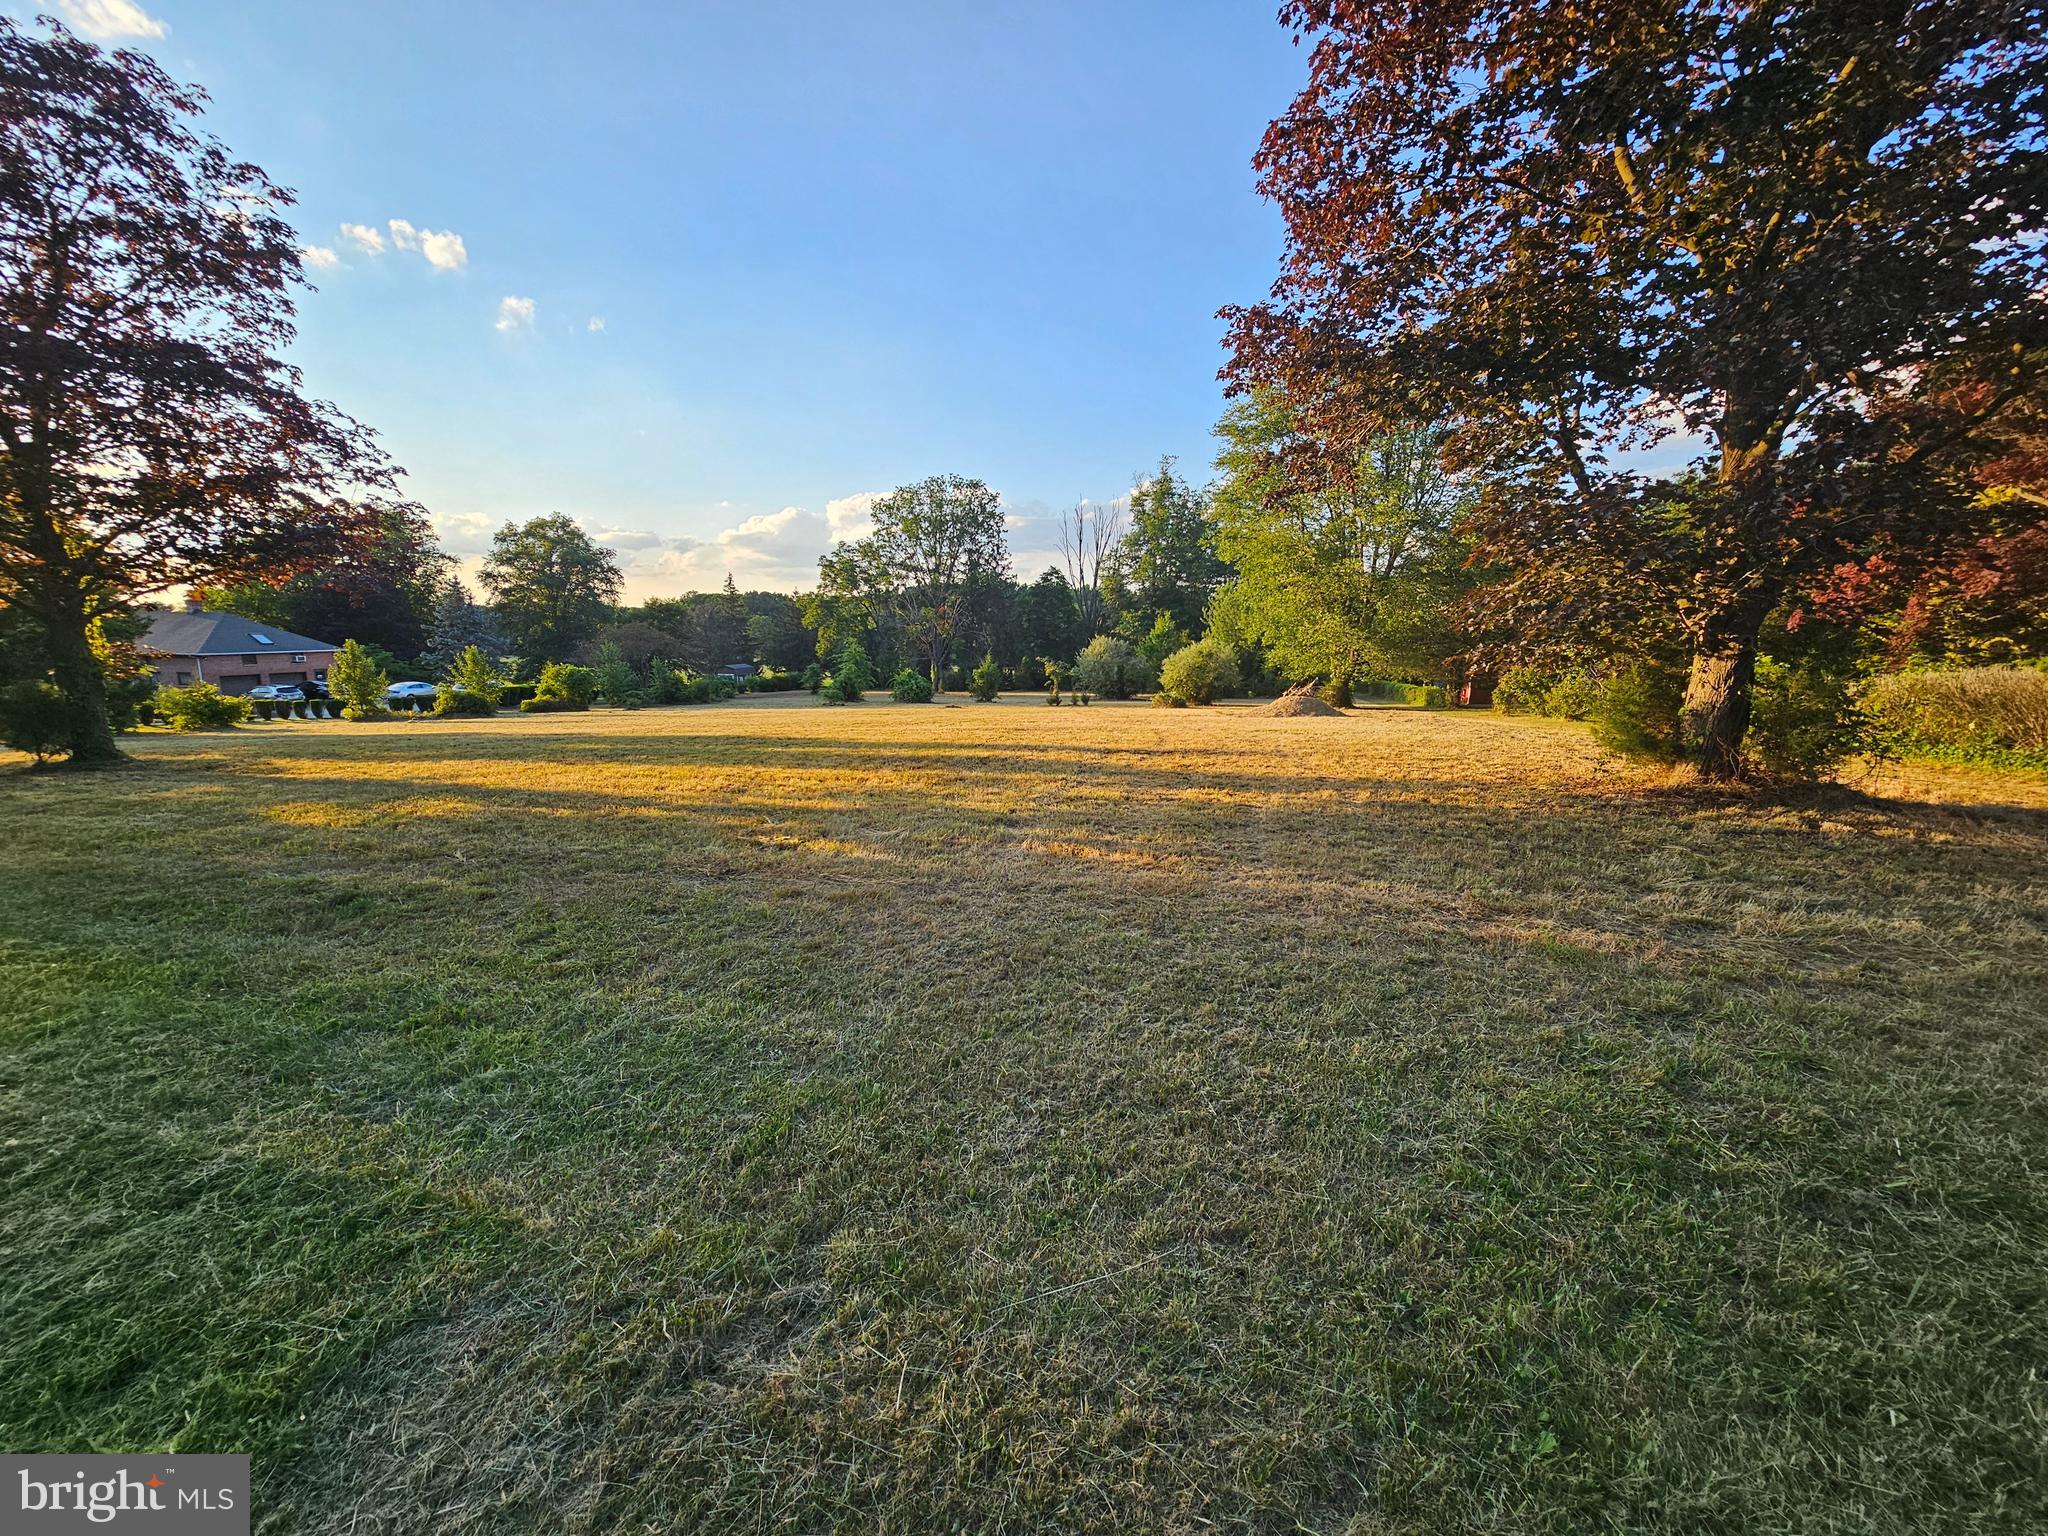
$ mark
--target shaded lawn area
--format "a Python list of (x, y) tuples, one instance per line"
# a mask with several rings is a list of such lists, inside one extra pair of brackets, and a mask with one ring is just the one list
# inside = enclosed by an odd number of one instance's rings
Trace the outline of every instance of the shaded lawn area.
[(135, 742), (132, 770), (0, 778), (0, 1440), (11, 1449), (250, 1450), (265, 1530), (1730, 1531), (2030, 1530), (2048, 1519), (2048, 782), (1903, 770), (1856, 792), (1785, 802), (1664, 789), (1560, 723), (1393, 711), (1279, 721), (1223, 711), (809, 705), (809, 701), (450, 724), (278, 726)]

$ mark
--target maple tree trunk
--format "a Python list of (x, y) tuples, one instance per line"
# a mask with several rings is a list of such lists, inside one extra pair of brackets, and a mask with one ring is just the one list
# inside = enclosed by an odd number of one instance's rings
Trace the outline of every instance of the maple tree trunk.
[(55, 682), (63, 694), (72, 762), (81, 765), (122, 761), (108, 718), (104, 677), (90, 644), (89, 627), (82, 598), (68, 591), (59, 596), (46, 631), (47, 656)]
[(1681, 737), (1687, 757), (1709, 778), (1726, 779), (1738, 776), (1743, 767), (1742, 748), (1750, 721), (1758, 637), (1773, 600), (1768, 594), (1758, 591), (1706, 618), (1696, 643), (1680, 717)]

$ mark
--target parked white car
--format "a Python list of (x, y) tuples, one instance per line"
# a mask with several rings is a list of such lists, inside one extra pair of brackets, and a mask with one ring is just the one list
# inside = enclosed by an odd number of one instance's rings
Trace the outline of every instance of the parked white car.
[(432, 683), (416, 681), (401, 681), (390, 685), (385, 692), (386, 703), (391, 705), (435, 702), (438, 695), (438, 687)]
[(245, 696), (251, 700), (262, 701), (296, 703), (305, 701), (306, 693), (296, 685), (283, 685), (261, 685), (251, 688)]

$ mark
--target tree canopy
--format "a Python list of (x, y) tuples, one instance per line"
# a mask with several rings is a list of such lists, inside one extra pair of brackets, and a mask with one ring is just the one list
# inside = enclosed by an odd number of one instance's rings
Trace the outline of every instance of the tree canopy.
[(999, 495), (981, 481), (953, 475), (937, 475), (896, 490), (874, 503), (872, 533), (857, 542), (839, 545), (820, 562), (820, 589), (811, 601), (821, 620), (844, 624), (859, 607), (890, 616), (906, 649), (920, 655), (936, 687), (964, 612), (966, 597), (978, 581), (1008, 576), (1009, 562)]
[(1130, 495), (1129, 522), (1117, 568), (1123, 600), (1130, 605), (1129, 620), (1141, 635), (1162, 614), (1184, 632), (1200, 632), (1209, 598), (1228, 573), (1214, 546), (1214, 533), (1204, 496), (1177, 473), (1174, 459), (1163, 456), (1153, 476), (1143, 479)]
[(542, 661), (565, 661), (592, 640), (622, 590), (622, 577), (613, 552), (596, 543), (570, 516), (554, 514), (499, 528), (480, 576), (495, 597), (499, 618), (520, 655)]
[[(1231, 313), (1234, 386), (1280, 385), (1323, 438), (1364, 441), (1419, 419), (1448, 423), (1453, 461), (1496, 469), (1478, 520), (1491, 554), (1513, 573), (1494, 590), (1492, 616), (1508, 634), (1537, 637), (1574, 625), (1619, 632), (1647, 592), (1676, 619), (1690, 653), (1684, 739), (1707, 771), (1733, 771), (1746, 727), (1757, 636), (1766, 618), (1817, 579), (1880, 548), (1899, 563), (1933, 559), (1978, 531), (1974, 461), (2000, 452), (2013, 407), (2041, 390), (2048, 167), (2039, 136), (2048, 42), (2042, 6), (1985, 0), (1902, 8), (1828, 0), (1766, 8), (1713, 0), (1532, 0), (1492, 8), (1462, 0), (1295, 0), (1282, 13), (1312, 41), (1308, 86), (1264, 138), (1258, 174), (1288, 225), (1285, 261), (1271, 302)], [(1654, 480), (1615, 463), (1615, 453), (1677, 436), (1705, 443), (1688, 477)], [(1954, 388), (1963, 373), (1986, 384), (1975, 397)]]
[(305, 283), (296, 235), (284, 216), (293, 195), (192, 125), (207, 100), (138, 53), (105, 51), (53, 23), (40, 35), (0, 19), (0, 594), (31, 621), (64, 704), (69, 750), (79, 762), (117, 757), (91, 637), (95, 622), (169, 586), (280, 578), (342, 560), (382, 529), (396, 472), (364, 427), (302, 392), (300, 375), (280, 357), (293, 332), (294, 292)]
[(1257, 641), (1278, 670), (1295, 679), (1321, 677), (1347, 683), (1365, 677), (1442, 679), (1461, 644), (1450, 625), (1450, 605), (1469, 583), (1464, 568), (1470, 543), (1456, 528), (1472, 505), (1472, 492), (1442, 468), (1440, 433), (1411, 427), (1373, 439), (1348, 462), (1311, 475), (1319, 456), (1296, 430), (1293, 412), (1277, 391), (1261, 390), (1233, 405), (1218, 426), (1220, 481), (1214, 493), (1217, 548), (1237, 572), (1215, 601), (1223, 622), (1233, 635)]

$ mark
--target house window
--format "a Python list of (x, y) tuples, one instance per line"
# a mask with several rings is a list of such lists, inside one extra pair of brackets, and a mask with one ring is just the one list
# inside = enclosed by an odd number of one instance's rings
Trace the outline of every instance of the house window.
[(191, 685), (192, 680), (192, 673), (180, 670), (176, 674), (176, 685), (182, 687)]
[(252, 654), (243, 655), (239, 658), (241, 665), (256, 665), (259, 661), (259, 656)]
[(307, 659), (305, 653), (296, 653), (291, 656), (291, 660), (295, 663), (304, 663)]

